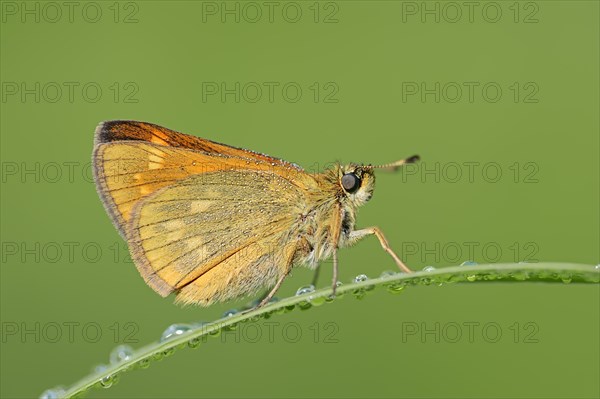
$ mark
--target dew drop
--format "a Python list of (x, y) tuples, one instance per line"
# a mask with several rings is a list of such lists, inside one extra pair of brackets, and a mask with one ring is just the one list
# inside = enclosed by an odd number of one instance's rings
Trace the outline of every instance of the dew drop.
[(188, 347), (194, 349), (198, 347), (200, 345), (201, 341), (201, 337), (196, 337), (194, 338), (193, 338), (187, 343)]
[(297, 290), (296, 295), (297, 296), (303, 295), (311, 293), (315, 291), (315, 289), (314, 285), (311, 284), (311, 285), (301, 287)]
[(104, 376), (100, 381), (100, 385), (104, 388), (110, 388), (113, 384), (114, 381), (113, 380), (112, 376)]
[(231, 317), (237, 314), (239, 310), (233, 309), (230, 310), (226, 311), (223, 315), (224, 318)]
[(561, 273), (561, 281), (566, 284), (567, 284), (571, 283), (572, 279), (572, 277), (571, 275), (567, 273), (563, 273), (562, 275)]
[(134, 351), (129, 345), (119, 345), (110, 352), (109, 359), (111, 364), (116, 364), (125, 361), (129, 360), (132, 356)]
[(517, 271), (513, 273), (512, 274), (512, 278), (515, 280), (522, 281), (526, 280), (529, 276), (529, 273), (525, 272)]
[(405, 288), (405, 284), (401, 283), (395, 283), (387, 286), (387, 291), (393, 294), (397, 294), (401, 293), (404, 289)]
[(474, 266), (478, 265), (478, 263), (470, 260), (464, 262), (459, 266)]
[(427, 266), (423, 268), (423, 271), (428, 272), (432, 272), (436, 270), (435, 267), (431, 266)]
[(314, 306), (319, 306), (325, 303), (327, 299), (325, 296), (321, 296), (311, 299), (310, 303)]
[[(103, 377), (98, 381), (101, 387), (106, 388), (107, 388), (111, 387), (113, 383), (113, 379), (111, 375), (108, 375)], [(108, 368), (108, 366), (103, 364), (101, 364), (94, 367), (94, 373), (98, 374), (106, 372)]]
[(50, 389), (47, 390), (42, 393), (39, 398), (42, 399), (54, 399), (63, 398), (66, 393), (66, 389), (62, 386), (57, 386), (57, 387)]
[(223, 326), (223, 330), (226, 331), (233, 331), (237, 329), (238, 325), (238, 323), (233, 323), (231, 324), (230, 324)]
[(99, 374), (97, 373), (102, 373), (107, 370), (107, 365), (102, 364), (98, 364), (100, 365), (96, 365), (93, 369), (93, 372)]
[(363, 282), (368, 280), (368, 276), (367, 276), (364, 274), (359, 274), (361, 275), (357, 275), (353, 280), (354, 284), (355, 283)]
[(390, 278), (396, 275), (398, 273), (388, 270), (381, 272), (380, 278)]
[(284, 313), (288, 313), (295, 309), (296, 307), (296, 305), (295, 304), (291, 304), (284, 307)]
[(188, 332), (192, 329), (192, 326), (188, 324), (171, 324), (162, 334), (160, 340), (161, 343), (174, 338)]
[(595, 266), (594, 269), (596, 270), (600, 270), (600, 264), (599, 264)]
[(173, 355), (175, 351), (175, 348), (171, 347), (166, 349), (162, 352), (163, 356), (163, 357), (167, 357)]

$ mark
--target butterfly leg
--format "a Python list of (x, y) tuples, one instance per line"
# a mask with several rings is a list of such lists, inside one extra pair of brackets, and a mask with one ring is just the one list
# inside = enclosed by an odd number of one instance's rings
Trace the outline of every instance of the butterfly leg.
[(288, 273), (284, 273), (279, 279), (273, 288), (268, 294), (265, 298), (264, 297), (258, 305), (257, 308), (259, 308), (267, 304), (273, 297), (277, 291), (280, 287)]
[(337, 248), (335, 248), (333, 252), (333, 267), (332, 288), (332, 296), (335, 297), (336, 293), (338, 278), (338, 263)]
[(320, 272), (320, 263), (315, 269), (312, 281), (312, 284), (315, 288), (317, 285), (317, 284)]
[(270, 291), (257, 305), (247, 309), (242, 312), (242, 313), (246, 313), (260, 308), (265, 305), (268, 304), (275, 294), (280, 287), (285, 278), (288, 275), (289, 271), (288, 272), (282, 275), (278, 280), (275, 285)]
[(410, 273), (413, 271), (406, 266), (394, 252), (390, 247), (385, 237), (381, 231), (378, 227), (370, 227), (351, 232), (348, 238), (348, 242), (351, 244), (369, 235), (375, 235), (378, 239), (382, 247), (386, 252), (392, 256), (397, 265), (403, 272)]

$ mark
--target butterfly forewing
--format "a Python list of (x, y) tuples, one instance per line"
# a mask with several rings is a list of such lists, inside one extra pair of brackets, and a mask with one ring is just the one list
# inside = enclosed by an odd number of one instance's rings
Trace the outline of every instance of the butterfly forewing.
[(94, 172), (97, 189), (108, 213), (119, 231), (125, 238), (124, 229), (134, 205), (142, 199), (162, 188), (194, 175), (199, 175), (219, 170), (244, 169), (269, 170), (300, 177), (301, 168), (284, 161), (249, 151), (235, 148), (175, 132), (148, 123), (121, 121), (112, 121), (101, 124), (96, 131), (96, 144), (93, 156)]

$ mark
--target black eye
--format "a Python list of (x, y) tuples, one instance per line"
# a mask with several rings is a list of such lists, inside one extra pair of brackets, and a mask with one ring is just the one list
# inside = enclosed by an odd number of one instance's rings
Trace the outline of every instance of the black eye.
[(349, 193), (353, 193), (357, 191), (360, 186), (361, 182), (359, 177), (352, 173), (348, 173), (344, 175), (343, 176), (341, 180), (342, 187)]

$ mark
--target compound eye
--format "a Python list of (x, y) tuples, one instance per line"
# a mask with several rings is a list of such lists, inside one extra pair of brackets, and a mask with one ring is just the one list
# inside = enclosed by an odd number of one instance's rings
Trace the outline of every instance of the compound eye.
[(357, 191), (360, 186), (361, 183), (360, 178), (353, 173), (346, 173), (348, 174), (344, 174), (341, 180), (342, 187), (343, 187), (345, 191), (349, 193), (353, 193)]

